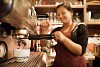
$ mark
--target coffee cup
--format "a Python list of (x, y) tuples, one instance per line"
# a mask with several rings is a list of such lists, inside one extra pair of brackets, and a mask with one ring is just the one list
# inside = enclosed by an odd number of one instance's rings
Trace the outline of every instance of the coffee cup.
[(24, 62), (28, 60), (30, 55), (30, 49), (14, 49), (14, 57), (16, 62)]

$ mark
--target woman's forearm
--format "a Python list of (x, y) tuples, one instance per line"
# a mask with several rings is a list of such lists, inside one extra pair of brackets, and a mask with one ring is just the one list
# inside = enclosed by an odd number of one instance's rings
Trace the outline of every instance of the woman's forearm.
[(82, 49), (81, 45), (80, 45), (76, 43), (75, 43), (68, 38), (64, 37), (66, 38), (62, 40), (64, 41), (62, 41), (65, 46), (73, 53), (77, 55), (81, 55), (82, 51)]

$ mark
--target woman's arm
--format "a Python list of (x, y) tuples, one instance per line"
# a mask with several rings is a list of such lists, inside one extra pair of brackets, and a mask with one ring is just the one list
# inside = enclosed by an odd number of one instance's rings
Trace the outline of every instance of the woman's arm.
[[(40, 22), (40, 34), (49, 34), (51, 31), (51, 26), (52, 26), (48, 20), (44, 20)], [(41, 40), (41, 45), (44, 47), (48, 46), (47, 45), (47, 40), (43, 40), (45, 39)]]
[[(74, 42), (65, 36), (63, 35), (64, 34), (59, 31), (54, 32), (55, 38), (57, 41), (61, 41), (71, 52), (77, 55), (82, 55), (84, 52), (86, 48), (88, 40), (88, 32), (86, 26), (82, 25), (83, 26), (80, 26), (81, 31), (78, 31), (78, 32), (77, 36), (78, 34), (77, 39), (77, 43)], [(84, 49), (84, 50), (83, 51), (83, 49)]]

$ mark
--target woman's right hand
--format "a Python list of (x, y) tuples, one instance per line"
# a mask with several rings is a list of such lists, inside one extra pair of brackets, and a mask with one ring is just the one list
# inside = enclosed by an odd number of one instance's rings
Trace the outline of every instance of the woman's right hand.
[(43, 20), (40, 22), (40, 26), (43, 27), (50, 27), (50, 23), (49, 20)]
[(65, 39), (65, 35), (60, 31), (57, 31), (52, 34), (54, 35), (56, 42), (58, 40), (59, 41), (63, 41)]
[(50, 20), (42, 20), (40, 23), (40, 34), (46, 34), (51, 31), (50, 30), (51, 25), (49, 21)]

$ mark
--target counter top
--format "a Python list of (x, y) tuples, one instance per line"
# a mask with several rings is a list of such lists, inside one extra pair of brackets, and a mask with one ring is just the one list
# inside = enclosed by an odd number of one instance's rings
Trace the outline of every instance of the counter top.
[(94, 60), (95, 58), (95, 56), (84, 56), (86, 60)]
[[(14, 58), (11, 59), (1, 64), (0, 63), (0, 67), (48, 67), (52, 65), (53, 65), (54, 59), (56, 57), (52, 56), (47, 56), (45, 52), (31, 52), (30, 55), (29, 59), (27, 60), (29, 61), (23, 62), (16, 62)], [(90, 60), (88, 61), (93, 60), (95, 59), (95, 56), (85, 56), (86, 61)]]
[(1, 64), (0, 63), (0, 67), (46, 67), (46, 64), (43, 60), (43, 55), (46, 53), (42, 52), (31, 52), (31, 54), (29, 58), (26, 62), (16, 62), (14, 58), (11, 59)]

